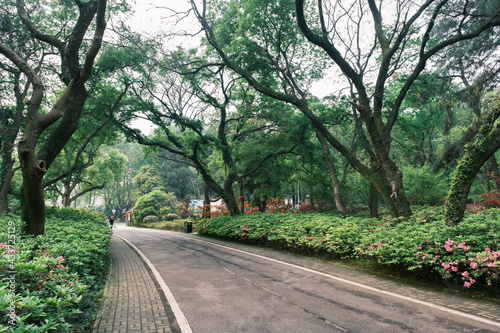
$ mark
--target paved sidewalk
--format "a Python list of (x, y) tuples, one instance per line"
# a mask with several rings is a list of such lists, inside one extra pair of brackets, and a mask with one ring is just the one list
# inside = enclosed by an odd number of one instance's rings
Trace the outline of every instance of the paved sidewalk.
[(161, 290), (148, 269), (139, 256), (127, 243), (114, 234), (111, 240), (110, 254), (111, 272), (102, 298), (98, 315), (94, 324), (93, 333), (163, 333), (172, 332), (169, 317), (171, 311)]

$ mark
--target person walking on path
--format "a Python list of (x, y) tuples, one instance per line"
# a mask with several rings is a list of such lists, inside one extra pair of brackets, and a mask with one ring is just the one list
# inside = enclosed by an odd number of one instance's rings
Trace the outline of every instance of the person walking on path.
[(114, 223), (114, 217), (112, 216), (110, 216), (109, 219), (110, 228), (113, 229)]

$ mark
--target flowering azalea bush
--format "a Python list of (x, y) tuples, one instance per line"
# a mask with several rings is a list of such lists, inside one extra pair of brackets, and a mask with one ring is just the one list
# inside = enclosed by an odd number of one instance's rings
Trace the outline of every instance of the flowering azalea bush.
[(104, 217), (95, 213), (69, 209), (47, 209), (46, 235), (35, 237), (22, 237), (19, 218), (15, 216), (0, 217), (0, 331), (17, 332), (62, 332), (85, 331), (89, 329), (96, 312), (98, 302), (106, 276), (107, 256), (111, 234)]
[(203, 235), (227, 238), (248, 243), (254, 243), (311, 255), (325, 255), (338, 259), (355, 259), (359, 262), (364, 260), (374, 263), (385, 270), (405, 274), (411, 273), (412, 277), (433, 281), (441, 281), (449, 286), (467, 289), (482, 287), (488, 292), (495, 293), (499, 286), (500, 222), (500, 210), (488, 210), (481, 213), (467, 216), (461, 224), (453, 227), (445, 226), (442, 219), (442, 210), (424, 207), (416, 210), (414, 216), (407, 221), (395, 221), (389, 218), (375, 219), (363, 217), (342, 217), (328, 213), (286, 214), (271, 213), (218, 218), (199, 221), (198, 232)]
[(440, 272), (443, 277), (447, 279), (462, 280), (464, 287), (469, 288), (478, 281), (484, 283), (488, 286), (498, 286), (500, 270), (500, 243), (498, 246), (498, 251), (494, 251), (489, 248), (485, 248), (484, 250), (477, 252), (470, 251), (470, 247), (464, 242), (457, 244), (449, 238), (445, 243), (444, 248), (449, 254), (443, 256)]

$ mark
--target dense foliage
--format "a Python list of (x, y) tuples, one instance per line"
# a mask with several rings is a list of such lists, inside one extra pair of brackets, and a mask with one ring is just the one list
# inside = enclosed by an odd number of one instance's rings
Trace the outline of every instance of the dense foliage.
[(485, 290), (491, 294), (498, 293), (500, 268), (498, 258), (500, 254), (500, 211), (495, 209), (486, 210), (476, 215), (467, 215), (463, 222), (456, 226), (443, 226), (443, 209), (421, 208), (408, 220), (397, 223), (390, 218), (378, 219), (356, 216), (344, 218), (334, 214), (318, 213), (295, 214), (291, 213), (271, 213), (225, 217), (201, 221), (198, 225), (198, 232), (203, 235), (215, 236), (233, 240), (264, 245), (308, 255), (323, 255), (337, 259), (359, 261), (368, 260), (379, 269), (406, 275), (410, 272), (413, 277), (433, 281), (440, 281), (450, 286)]
[[(107, 270), (107, 254), (111, 233), (103, 215), (66, 208), (64, 209), (49, 209), (45, 235), (34, 238), (21, 238), (19, 216), (5, 216), (0, 219), (0, 245), (1, 249), (0, 262), (0, 331), (17, 332), (60, 332), (85, 331), (89, 329), (97, 310), (98, 299), (102, 292)], [(15, 315), (10, 316), (15, 310)]]

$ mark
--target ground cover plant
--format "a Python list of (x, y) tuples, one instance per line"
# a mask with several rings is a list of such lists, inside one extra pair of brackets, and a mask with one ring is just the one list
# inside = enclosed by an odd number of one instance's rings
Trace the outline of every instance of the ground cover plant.
[(89, 332), (97, 310), (98, 299), (102, 293), (107, 271), (107, 254), (111, 233), (103, 215), (82, 210), (49, 208), (47, 212), (46, 235), (34, 237), (22, 237), (19, 233), (21, 229), (19, 216), (3, 216), (0, 221), (0, 332)]
[(500, 251), (500, 210), (494, 209), (485, 210), (478, 214), (469, 214), (458, 226), (445, 226), (443, 222), (443, 209), (434, 207), (416, 209), (414, 215), (406, 221), (396, 221), (388, 217), (377, 219), (360, 216), (343, 217), (328, 213), (267, 213), (250, 215), (228, 216), (200, 221), (197, 226), (198, 234), (267, 246), (307, 255), (322, 256), (354, 263), (363, 262), (374, 269), (442, 284), (450, 287), (479, 292), (495, 297), (499, 297)]

